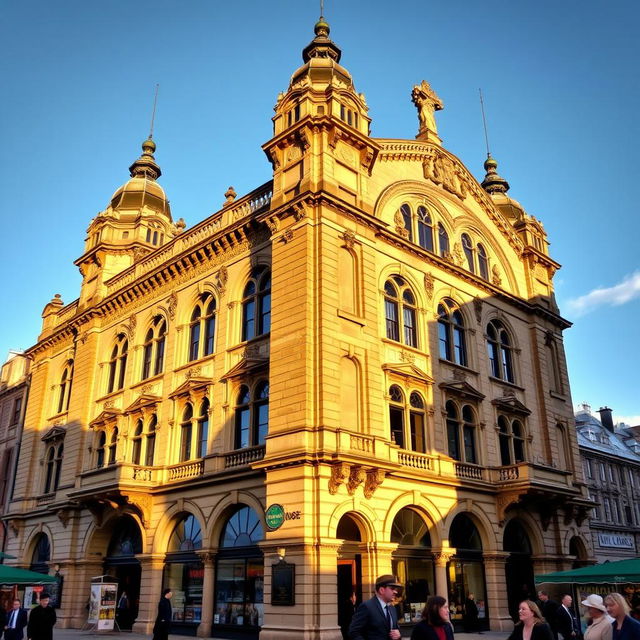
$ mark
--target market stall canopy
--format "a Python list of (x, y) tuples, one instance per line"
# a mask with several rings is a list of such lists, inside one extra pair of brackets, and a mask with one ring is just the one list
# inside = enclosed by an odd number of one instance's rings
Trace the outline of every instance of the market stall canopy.
[(0, 567), (0, 584), (11, 585), (29, 585), (54, 583), (58, 582), (57, 577), (31, 571), (25, 570), (1, 564)]
[(581, 584), (618, 583), (640, 583), (640, 557), (637, 558), (595, 565), (572, 570), (536, 575), (535, 579), (536, 583), (577, 583)]
[(0, 559), (16, 559), (16, 556), (0, 551)]

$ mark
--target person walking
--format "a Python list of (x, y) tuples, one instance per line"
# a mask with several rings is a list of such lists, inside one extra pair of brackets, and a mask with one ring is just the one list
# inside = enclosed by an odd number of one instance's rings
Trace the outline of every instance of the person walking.
[(375, 585), (375, 595), (370, 599), (361, 603), (354, 613), (349, 629), (349, 640), (399, 640), (401, 636), (399, 630), (395, 608), (391, 604), (399, 592), (402, 586), (393, 575), (386, 574), (377, 578)]
[(22, 640), (24, 636), (24, 629), (27, 624), (27, 612), (21, 605), (21, 601), (18, 599), (14, 599), (12, 605), (12, 609), (8, 612), (5, 626), (4, 627), (4, 636), (5, 640)]
[(411, 640), (454, 640), (453, 628), (450, 621), (450, 614), (447, 600), (443, 597), (435, 595), (428, 598), (424, 609), (422, 613), (422, 618), (415, 626), (412, 631)]
[(640, 622), (634, 619), (629, 615), (630, 607), (625, 598), (620, 593), (611, 593), (605, 597), (604, 602), (608, 613), (615, 620), (612, 624), (612, 640), (640, 640)]
[(561, 600), (561, 605), (557, 608), (556, 617), (557, 627), (564, 640), (579, 640), (581, 633), (581, 631), (576, 618), (571, 609), (572, 603), (572, 597), (568, 594), (564, 594)]
[(586, 615), (590, 623), (584, 634), (584, 640), (612, 640), (612, 625), (613, 619), (607, 614), (605, 605), (601, 596), (596, 594), (590, 594), (581, 604), (586, 607)]
[(168, 640), (169, 631), (172, 618), (172, 609), (170, 601), (172, 596), (172, 592), (170, 588), (165, 588), (162, 593), (162, 596), (158, 604), (158, 611), (153, 630), (153, 640)]
[(50, 596), (48, 592), (42, 592), (40, 596), (39, 603), (30, 613), (27, 625), (27, 636), (28, 640), (53, 640), (53, 628), (57, 621), (57, 617), (54, 609), (49, 606)]
[(465, 601), (464, 606), (463, 624), (465, 632), (470, 633), (478, 632), (478, 609), (473, 592), (469, 593)]
[(553, 640), (553, 635), (550, 626), (544, 620), (541, 612), (537, 604), (530, 600), (525, 600), (519, 603), (518, 613), (519, 621), (507, 640)]
[(556, 615), (557, 615), (558, 603), (551, 599), (547, 591), (541, 590), (538, 592), (539, 602), (540, 602), (539, 607), (543, 617), (546, 622), (550, 627), (555, 640), (558, 640), (558, 633)]

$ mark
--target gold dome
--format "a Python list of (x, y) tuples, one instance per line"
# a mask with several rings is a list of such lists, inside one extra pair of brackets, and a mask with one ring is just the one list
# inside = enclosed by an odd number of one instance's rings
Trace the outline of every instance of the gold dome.
[(110, 202), (111, 207), (115, 210), (138, 210), (146, 206), (157, 212), (165, 215), (171, 217), (169, 202), (163, 188), (156, 181), (145, 176), (138, 175), (132, 178), (114, 192)]

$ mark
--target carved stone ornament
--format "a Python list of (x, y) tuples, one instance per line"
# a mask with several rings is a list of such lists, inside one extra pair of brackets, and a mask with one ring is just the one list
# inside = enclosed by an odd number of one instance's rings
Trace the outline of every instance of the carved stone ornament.
[(492, 268), (492, 275), (491, 280), (493, 285), (497, 286), (501, 286), (502, 282), (502, 278), (501, 278), (499, 269), (498, 269), (497, 265), (494, 264)]
[(293, 214), (296, 221), (299, 221), (305, 218), (307, 214), (305, 205), (301, 202), (294, 204), (293, 210)]
[(188, 380), (192, 378), (193, 377), (200, 377), (201, 373), (201, 367), (197, 366), (199, 367), (193, 367), (188, 370), (184, 375), (185, 375), (185, 379)]
[(404, 219), (399, 209), (395, 214), (394, 218), (395, 228), (396, 233), (406, 239), (410, 238), (409, 237), (409, 231), (405, 228), (404, 223)]
[(331, 495), (335, 495), (340, 487), (349, 477), (350, 468), (348, 464), (344, 463), (340, 463), (331, 468), (331, 476), (328, 485), (329, 491)]
[(113, 399), (109, 399), (104, 402), (103, 408), (104, 410), (111, 409), (114, 407), (114, 403), (115, 404)]
[(465, 260), (462, 248), (459, 242), (455, 242), (453, 249), (453, 255), (454, 263), (458, 266), (462, 266)]
[(167, 304), (169, 319), (174, 322), (176, 313), (178, 301), (176, 292), (172, 292), (170, 296), (166, 299)]
[(356, 241), (356, 236), (351, 230), (347, 230), (342, 234), (342, 238), (344, 242), (344, 246), (348, 249), (353, 249)]
[(419, 123), (419, 133), (430, 131), (437, 135), (437, 128), (434, 115), (434, 112), (443, 109), (443, 103), (427, 82), (424, 79), (421, 84), (413, 87), (411, 98), (418, 111)]
[(503, 527), (505, 520), (506, 516), (506, 512), (510, 506), (517, 504), (519, 501), (519, 492), (510, 492), (508, 493), (502, 493), (498, 495), (497, 502), (498, 517), (499, 525)]
[(141, 389), (142, 394), (148, 394), (152, 392), (154, 385), (152, 384), (145, 384)]
[(152, 507), (152, 498), (149, 494), (141, 492), (133, 492), (126, 495), (129, 504), (130, 504), (137, 508), (140, 513), (144, 525), (148, 526), (150, 519)]
[(278, 218), (274, 216), (274, 217), (269, 218), (265, 221), (272, 235), (278, 232), (278, 231), (280, 227), (280, 222)]
[(476, 296), (473, 300), (474, 311), (476, 318), (478, 324), (480, 324), (482, 319), (482, 312), (483, 302), (480, 297)]
[(219, 289), (222, 294), (226, 291), (226, 287), (228, 280), (228, 270), (226, 266), (222, 265), (218, 272), (217, 277)]
[(424, 287), (428, 301), (432, 300), (434, 291), (434, 278), (431, 272), (427, 272), (424, 276)]
[(225, 200), (224, 204), (223, 202), (223, 207), (226, 207), (232, 204), (235, 200), (237, 196), (237, 194), (233, 186), (230, 186), (224, 194)]
[(61, 509), (57, 511), (57, 516), (64, 528), (66, 528), (68, 523), (70, 519), (70, 511), (67, 509)]
[(17, 538), (23, 525), (23, 522), (19, 520), (13, 519), (8, 521), (8, 525), (15, 538), (16, 536)]
[(129, 336), (132, 340), (133, 339), (137, 325), (137, 318), (135, 314), (129, 318), (128, 330)]
[(433, 553), (436, 565), (441, 566), (445, 565), (452, 559), (455, 554), (455, 551), (437, 551)]
[(362, 484), (366, 479), (366, 471), (361, 467), (353, 466), (351, 469), (347, 486), (347, 490), (349, 495), (353, 495), (360, 484)]
[(466, 178), (462, 171), (454, 162), (451, 158), (435, 148), (430, 149), (429, 154), (423, 162), (423, 171), (424, 177), (441, 186), (446, 190), (463, 200), (468, 195), (468, 186), (466, 183)]
[(409, 352), (403, 351), (400, 354), (400, 360), (404, 362), (412, 363), (416, 363), (415, 362), (416, 359), (415, 354)]
[(553, 344), (554, 340), (554, 335), (552, 330), (547, 330), (545, 333), (544, 342), (545, 346), (550, 346)]
[(143, 247), (136, 246), (133, 250), (133, 255), (135, 263), (145, 257), (149, 252), (150, 254), (150, 249)]
[(282, 240), (285, 244), (289, 242), (293, 239), (294, 235), (293, 229), (289, 228), (284, 231), (284, 232), (282, 236)]
[(386, 474), (384, 470), (378, 469), (372, 469), (366, 472), (366, 479), (364, 489), (364, 494), (365, 498), (370, 499), (373, 495), (377, 487), (381, 485), (384, 479)]

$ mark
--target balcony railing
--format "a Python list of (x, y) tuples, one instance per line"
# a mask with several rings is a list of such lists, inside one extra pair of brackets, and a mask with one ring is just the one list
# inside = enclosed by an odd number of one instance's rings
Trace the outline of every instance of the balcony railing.
[(204, 470), (204, 460), (199, 460), (194, 462), (187, 462), (176, 465), (173, 465), (167, 468), (167, 480), (168, 482), (187, 479), (197, 477), (202, 475)]
[(398, 460), (400, 464), (404, 466), (433, 472), (435, 468), (435, 464), (436, 457), (426, 454), (404, 451), (398, 451)]
[(265, 454), (265, 445), (260, 445), (260, 446), (239, 450), (224, 456), (224, 464), (225, 468), (230, 468), (244, 466), (256, 461), (263, 459)]

